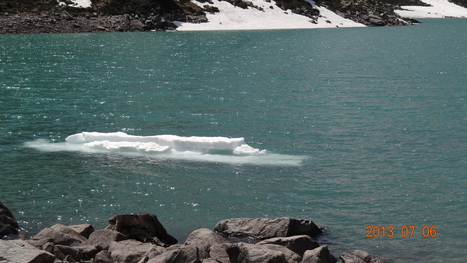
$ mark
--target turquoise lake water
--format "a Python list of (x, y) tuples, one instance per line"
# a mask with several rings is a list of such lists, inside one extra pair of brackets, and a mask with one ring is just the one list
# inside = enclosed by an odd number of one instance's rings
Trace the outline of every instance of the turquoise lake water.
[[(105, 228), (108, 218), (121, 213), (145, 212), (157, 214), (167, 231), (182, 242), (192, 230), (203, 227), (211, 228), (222, 219), (237, 217), (265, 217), (288, 216), (310, 219), (327, 229), (318, 239), (319, 244), (328, 245), (333, 254), (362, 249), (389, 262), (450, 262), (465, 262), (467, 238), (467, 50), (467, 19), (423, 20), (422, 25), (403, 27), (257, 31), (12, 35), (0, 35), (0, 200), (12, 211), (26, 233), (31, 235), (55, 223), (70, 224), (92, 223), (95, 228)], [(237, 155), (230, 152), (172, 153), (145, 153), (121, 149), (96, 152), (73, 148), (64, 141), (67, 136), (82, 132), (112, 133), (121, 131), (133, 136), (168, 135), (243, 138), (250, 147), (267, 151), (261, 154)], [(394, 236), (367, 237), (367, 226), (394, 227)], [(404, 237), (400, 230), (415, 226), (413, 235)]]

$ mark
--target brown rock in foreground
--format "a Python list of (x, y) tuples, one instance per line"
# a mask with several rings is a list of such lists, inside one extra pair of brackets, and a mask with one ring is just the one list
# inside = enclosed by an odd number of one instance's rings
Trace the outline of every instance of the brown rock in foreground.
[(266, 239), (276, 237), (287, 237), (297, 235), (307, 235), (312, 237), (319, 234), (323, 231), (310, 220), (298, 219), (287, 217), (281, 217), (279, 218), (238, 218), (223, 220), (216, 224), (215, 231), (227, 236), (239, 238)]
[(46, 251), (35, 248), (22, 240), (8, 240), (8, 241), (0, 239), (0, 262), (25, 263), (54, 263), (55, 256)]
[[(75, 262), (92, 263), (235, 263), (336, 263), (335, 257), (330, 254), (326, 246), (321, 246), (309, 236), (316, 235), (322, 231), (310, 220), (296, 219), (288, 217), (278, 218), (240, 218), (221, 221), (216, 225), (216, 229), (223, 230), (223, 234), (232, 233), (236, 236), (246, 237), (252, 243), (238, 242), (231, 242), (212, 230), (204, 228), (193, 231), (183, 244), (177, 243), (176, 239), (169, 235), (155, 215), (151, 214), (125, 214), (112, 217), (109, 221), (109, 229), (105, 229), (94, 231), (91, 225), (66, 226), (59, 224), (44, 229), (29, 240), (0, 240), (0, 261), (20, 263), (71, 263)], [(383, 263), (366, 252), (361, 250), (355, 250), (352, 254), (342, 253), (339, 257), (345, 262)], [(257, 239), (264, 239), (256, 243)]]
[(112, 217), (109, 221), (110, 225), (106, 227), (108, 229), (117, 231), (125, 235), (129, 239), (134, 239), (143, 242), (151, 242), (165, 246), (176, 244), (178, 242), (175, 238), (168, 234), (166, 230), (156, 217), (158, 216), (151, 214), (123, 214)]
[(375, 258), (368, 253), (368, 252), (361, 250), (356, 250), (350, 254), (346, 253), (342, 253), (340, 256), (340, 260), (341, 259), (343, 263), (384, 263), (382, 260)]
[(336, 262), (336, 258), (331, 254), (330, 253), (327, 247), (328, 246), (321, 246), (312, 250), (308, 250), (304, 253), (302, 263), (334, 263)]

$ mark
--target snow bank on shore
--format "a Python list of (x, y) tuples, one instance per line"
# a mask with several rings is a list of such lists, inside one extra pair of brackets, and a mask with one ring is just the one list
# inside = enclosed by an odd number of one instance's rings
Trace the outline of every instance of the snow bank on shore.
[(402, 10), (396, 10), (396, 13), (402, 17), (413, 18), (443, 18), (448, 17), (467, 18), (467, 8), (457, 5), (452, 3), (447, 0), (421, 0), (424, 2), (432, 6), (402, 6)]
[[(188, 23), (176, 22), (178, 31), (219, 30), (248, 30), (271, 29), (292, 29), (315, 28), (357, 27), (364, 27), (364, 25), (344, 18), (329, 10), (323, 7), (317, 6), (312, 0), (308, 0), (314, 7), (320, 11), (320, 16), (313, 24), (312, 19), (307, 17), (293, 13), (289, 10), (285, 11), (275, 5), (274, 1), (267, 2), (266, 0), (252, 0), (252, 4), (263, 9), (261, 10), (249, 7), (246, 9), (234, 6), (226, 1), (212, 0), (213, 4), (210, 5), (219, 8), (220, 13), (206, 14), (209, 22), (196, 24)], [(467, 8), (453, 4), (447, 0), (421, 0), (424, 2), (431, 5), (427, 7), (423, 6), (402, 6), (403, 10), (395, 10), (401, 17), (412, 18), (441, 18), (450, 17), (467, 18)], [(201, 6), (205, 4), (193, 0), (193, 2)]]
[[(329, 10), (323, 7), (317, 6), (313, 0), (306, 0), (321, 12), (317, 20), (301, 15), (296, 14), (289, 10), (285, 11), (278, 7), (274, 1), (260, 0), (251, 0), (250, 2), (258, 8), (249, 7), (245, 9), (235, 6), (224, 0), (212, 0), (212, 4), (200, 2), (196, 0), (190, 0), (200, 6), (208, 5), (218, 8), (220, 12), (206, 15), (209, 22), (205, 23), (196, 23), (176, 22), (178, 31), (220, 30), (253, 30), (276, 29), (294, 29), (317, 28), (358, 27), (364, 27), (364, 25), (344, 18)], [(421, 0), (432, 6), (402, 6), (402, 10), (396, 10), (396, 13), (405, 18), (441, 18), (450, 17), (467, 18), (467, 8), (453, 4), (447, 0)], [(87, 8), (91, 6), (91, 0), (73, 0), (70, 6)], [(63, 1), (58, 0), (60, 4), (66, 5)]]
[[(247, 30), (270, 29), (290, 29), (313, 28), (359, 27), (365, 26), (355, 22), (341, 17), (325, 8), (316, 6), (313, 1), (309, 1), (313, 6), (319, 10), (321, 15), (314, 24), (311, 18), (292, 13), (290, 10), (285, 11), (275, 5), (274, 1), (266, 2), (266, 0), (252, 0), (251, 2), (256, 6), (262, 8), (262, 10), (249, 7), (246, 9), (234, 6), (226, 1), (212, 0), (213, 4), (209, 4), (218, 8), (220, 12), (212, 14), (206, 14), (209, 22), (196, 24), (177, 22), (178, 27), (178, 31), (215, 30)], [(207, 4), (194, 1), (197, 5), (202, 6)]]
[[(71, 0), (72, 4), (68, 4), (68, 7), (69, 6), (73, 7), (86, 8), (91, 7), (91, 0)], [(67, 4), (63, 1), (58, 0), (59, 4), (60, 5), (67, 5)]]

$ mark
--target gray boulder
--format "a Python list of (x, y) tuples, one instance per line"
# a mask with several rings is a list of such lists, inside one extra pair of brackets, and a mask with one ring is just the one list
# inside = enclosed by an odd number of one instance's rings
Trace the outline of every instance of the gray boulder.
[(220, 244), (214, 245), (210, 247), (209, 253), (210, 257), (218, 262), (223, 263), (231, 263), (230, 260), (229, 256), (227, 252), (227, 249), (235, 246), (234, 244), (226, 243), (222, 243)]
[(217, 223), (214, 230), (230, 237), (261, 239), (265, 239), (277, 237), (285, 237), (297, 235), (304, 235), (315, 236), (322, 232), (311, 220), (296, 219), (289, 217), (282, 217), (278, 218), (237, 218), (224, 220)]
[(282, 252), (268, 248), (263, 246), (244, 243), (238, 243), (238, 245), (227, 248), (227, 252), (229, 256), (231, 263), (288, 263), (285, 256)]
[(201, 261), (199, 257), (198, 258), (199, 252), (199, 251), (197, 247), (193, 246), (181, 246), (176, 249), (170, 250), (167, 251), (147, 261), (147, 263), (176, 263), (180, 262), (187, 263), (200, 263)]
[(55, 244), (52, 242), (46, 242), (40, 249), (44, 250), (52, 254), (54, 253), (55, 248)]
[(78, 246), (87, 245), (88, 241), (85, 237), (68, 227), (61, 225), (55, 225), (51, 227), (43, 229), (29, 240), (26, 241), (37, 248), (42, 248), (44, 244), (48, 242), (52, 242), (56, 245), (74, 246)]
[(73, 246), (55, 245), (54, 252), (55, 256), (58, 258), (63, 260), (67, 257), (73, 259), (73, 260), (78, 262), (87, 261), (95, 257), (96, 254), (101, 250), (99, 247), (91, 246)]
[(158, 216), (151, 214), (123, 214), (112, 217), (109, 221), (110, 226), (107, 226), (107, 229), (118, 231), (124, 235), (129, 239), (134, 239), (143, 242), (152, 242), (167, 246), (174, 244), (178, 242), (175, 238), (168, 234), (166, 230), (156, 217)]
[(93, 263), (113, 263), (110, 253), (106, 250), (102, 250), (95, 255)]
[(340, 256), (340, 260), (341, 259), (343, 263), (369, 263), (367, 262), (366, 262), (362, 259), (355, 255), (350, 254), (346, 253), (342, 253)]
[(7, 207), (0, 201), (0, 239), (4, 237), (5, 236), (13, 235), (17, 235), (18, 233), (19, 226), (16, 220), (13, 215)]
[(346, 253), (342, 253), (340, 256), (340, 260), (341, 259), (343, 263), (385, 263), (382, 260), (375, 258), (368, 253), (368, 252), (361, 250), (356, 250), (350, 254)]
[(130, 21), (130, 25), (133, 30), (142, 31), (143, 31), (144, 27), (145, 27), (144, 23), (139, 20), (135, 19)]
[(202, 260), (210, 257), (209, 252), (211, 247), (215, 245), (224, 243), (228, 243), (228, 241), (220, 235), (209, 229), (203, 228), (194, 231), (189, 235), (185, 243), (186, 246), (195, 246), (198, 250), (198, 260)]
[(368, 17), (368, 21), (371, 25), (376, 26), (383, 26), (384, 24), (384, 20), (379, 16), (373, 14), (369, 14)]
[(356, 256), (361, 259), (365, 262), (370, 263), (372, 259), (372, 257), (368, 252), (361, 250), (354, 250), (356, 251), (352, 252), (352, 255)]
[(97, 230), (92, 233), (89, 237), (89, 243), (96, 246), (100, 246), (103, 250), (108, 250), (110, 245), (112, 241), (117, 241), (115, 242), (121, 241), (127, 239), (123, 234), (117, 231), (108, 229), (100, 229), (102, 230)]
[(147, 251), (146, 252), (143, 256), (138, 263), (146, 263), (151, 259), (155, 258), (155, 257), (164, 253), (167, 251), (167, 248), (159, 246), (153, 246), (152, 248)]
[(117, 263), (134, 263), (139, 261), (144, 255), (147, 251), (151, 249), (154, 245), (149, 243), (145, 243), (138, 241), (129, 239), (131, 240), (127, 240), (116, 242), (111, 242), (108, 250), (111, 256), (112, 262)]
[[(222, 243), (211, 246), (209, 250), (209, 256), (218, 262), (225, 263), (237, 262), (239, 260), (250, 260), (250, 257), (255, 250), (255, 248), (260, 251), (264, 250), (269, 251), (271, 250), (282, 253), (287, 263), (288, 262), (302, 262), (302, 256), (307, 249), (312, 249), (319, 246), (311, 237), (304, 235), (297, 236), (278, 238), (273, 238), (264, 240), (255, 244), (237, 243)], [(243, 256), (239, 254), (243, 252)], [(248, 261), (240, 261), (243, 262), (250, 262)], [(243, 247), (249, 247), (247, 248), (241, 248)]]
[(297, 236), (272, 238), (264, 240), (258, 243), (259, 244), (274, 244), (283, 246), (291, 250), (301, 256), (305, 253), (305, 251), (314, 249), (320, 246), (319, 245), (314, 239), (307, 235), (295, 235)]
[(54, 255), (50, 253), (36, 248), (22, 240), (10, 240), (8, 241), (0, 239), (0, 262), (23, 263), (53, 263), (55, 259)]
[(328, 246), (321, 246), (311, 250), (306, 250), (303, 256), (302, 263), (334, 263), (336, 262), (336, 258), (331, 254), (330, 253), (327, 247)]
[(80, 234), (86, 238), (89, 238), (90, 234), (94, 232), (94, 229), (92, 225), (90, 224), (78, 224), (80, 225), (75, 225), (65, 226), (71, 229)]
[(228, 242), (225, 238), (211, 230), (206, 228), (202, 228), (196, 230), (191, 233), (190, 234), (185, 242), (185, 245), (204, 246), (212, 246), (216, 244), (224, 243), (228, 243)]
[(275, 244), (261, 244), (263, 245), (256, 244), (258, 247), (263, 248), (267, 248), (267, 249), (283, 253), (287, 263), (298, 263), (302, 262), (302, 257), (296, 253), (284, 246)]

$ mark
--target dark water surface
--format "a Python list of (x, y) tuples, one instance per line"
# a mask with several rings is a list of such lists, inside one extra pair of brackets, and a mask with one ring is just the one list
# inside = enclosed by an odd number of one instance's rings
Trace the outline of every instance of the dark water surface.
[[(204, 227), (212, 228), (219, 220), (235, 217), (291, 216), (310, 219), (326, 228), (326, 233), (317, 240), (322, 244), (328, 244), (334, 254), (361, 248), (389, 262), (452, 262), (466, 262), (465, 247), (467, 239), (467, 167), (467, 105), (465, 100), (467, 83), (467, 19), (424, 20), (422, 25), (406, 27), (257, 31), (12, 35), (0, 35), (0, 199), (11, 209), (26, 232), (32, 234), (55, 223), (72, 224), (91, 223), (97, 228), (104, 228), (111, 216), (121, 213), (144, 212), (156, 214), (169, 232), (182, 242), (193, 229)], [(155, 154), (128, 154), (119, 150), (100, 153), (62, 149), (50, 150), (50, 146), (63, 145), (66, 137), (79, 132), (96, 132), (109, 133), (118, 131), (144, 136), (159, 135), (244, 137), (247, 144), (272, 154), (261, 156), (262, 161), (230, 162), (217, 161), (208, 154), (186, 156), (181, 159)], [(394, 237), (367, 237), (367, 226), (394, 227)], [(436, 237), (424, 237), (423, 226), (436, 227)], [(403, 226), (416, 226), (413, 236), (403, 237)], [(277, 163), (274, 154), (284, 157), (286, 163)]]

